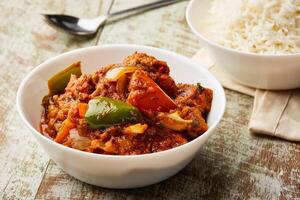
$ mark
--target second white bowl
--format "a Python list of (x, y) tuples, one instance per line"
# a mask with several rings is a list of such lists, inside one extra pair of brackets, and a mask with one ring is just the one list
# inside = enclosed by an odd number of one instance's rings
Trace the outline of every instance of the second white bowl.
[(203, 46), (207, 48), (211, 57), (219, 67), (222, 67), (231, 77), (233, 79), (245, 85), (256, 88), (279, 90), (299, 88), (300, 86), (300, 53), (288, 55), (266, 55), (242, 52), (224, 47), (216, 43), (211, 41), (202, 35), (201, 31), (201, 21), (206, 19), (209, 14), (208, 12), (210, 4), (210, 0), (191, 0), (186, 11), (186, 17), (188, 24)]

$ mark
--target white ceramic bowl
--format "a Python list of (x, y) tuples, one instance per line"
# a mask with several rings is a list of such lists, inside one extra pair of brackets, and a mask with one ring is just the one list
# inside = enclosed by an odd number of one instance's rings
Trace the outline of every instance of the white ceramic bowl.
[[(20, 114), (25, 123), (30, 129), (35, 138), (54, 161), (69, 174), (80, 180), (94, 185), (111, 188), (131, 188), (140, 187), (156, 183), (165, 179), (175, 174), (190, 162), (199, 149), (213, 132), (223, 115), (226, 101), (223, 89), (217, 80), (206, 70), (187, 58), (177, 54), (164, 50), (150, 47), (133, 45), (106, 45), (80, 49), (65, 53), (48, 60), (35, 68), (32, 72), (30, 72), (20, 85), (17, 96), (17, 107)], [(203, 86), (211, 88), (214, 92), (212, 109), (208, 117), (209, 130), (201, 136), (185, 145), (165, 151), (151, 154), (128, 156), (102, 155), (84, 152), (58, 144), (44, 136), (39, 132), (38, 128), (42, 110), (41, 105), (42, 97), (47, 94), (47, 79), (70, 64), (79, 60), (82, 62), (82, 69), (84, 73), (91, 73), (102, 66), (113, 63), (119, 63), (127, 56), (136, 51), (145, 52), (167, 62), (171, 69), (171, 74), (177, 82), (182, 82), (193, 83), (200, 82)]]
[(198, 37), (202, 45), (206, 47), (211, 57), (217, 65), (221, 67), (235, 80), (245, 85), (257, 88), (279, 90), (286, 89), (300, 88), (300, 53), (288, 55), (266, 55), (242, 52), (224, 47), (216, 43), (211, 41), (203, 36), (200, 31), (204, 29), (201, 25), (201, 21), (207, 19), (210, 4), (210, 0), (191, 0), (186, 11), (186, 17), (188, 24), (192, 30)]

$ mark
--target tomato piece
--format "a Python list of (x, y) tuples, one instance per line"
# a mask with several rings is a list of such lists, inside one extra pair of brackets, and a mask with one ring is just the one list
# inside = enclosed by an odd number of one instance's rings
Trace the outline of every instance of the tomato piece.
[(83, 118), (84, 117), (86, 112), (88, 109), (88, 104), (84, 103), (78, 103), (77, 106), (79, 114), (79, 117)]
[(58, 132), (54, 140), (55, 141), (59, 143), (63, 143), (63, 142), (69, 135), (69, 131), (77, 126), (73, 123), (71, 121), (68, 117), (63, 123)]
[(147, 75), (147, 73), (141, 70), (137, 70), (133, 75), (129, 85), (129, 90), (130, 92), (127, 101), (131, 104), (138, 108), (142, 111), (146, 112), (151, 111), (168, 112), (169, 110), (174, 109), (177, 107), (173, 100)]

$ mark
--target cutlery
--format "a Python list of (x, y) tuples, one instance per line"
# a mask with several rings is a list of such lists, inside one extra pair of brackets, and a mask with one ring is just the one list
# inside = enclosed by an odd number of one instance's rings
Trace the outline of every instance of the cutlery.
[(102, 15), (92, 19), (80, 18), (68, 15), (52, 14), (43, 14), (45, 22), (51, 26), (59, 30), (61, 30), (74, 35), (79, 35), (83, 36), (94, 35), (105, 22), (109, 19), (120, 17), (119, 19), (125, 18), (124, 17), (125, 14), (130, 14), (130, 16), (136, 14), (157, 8), (163, 7), (183, 0), (162, 0), (154, 2), (127, 9), (111, 13), (106, 15)]

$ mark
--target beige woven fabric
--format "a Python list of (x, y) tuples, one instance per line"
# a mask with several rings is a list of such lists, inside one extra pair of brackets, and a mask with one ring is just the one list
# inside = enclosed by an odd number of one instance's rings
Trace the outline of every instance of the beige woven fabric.
[(253, 111), (250, 119), (249, 126), (249, 131), (256, 133), (269, 135), (292, 141), (300, 141), (300, 89), (296, 90), (278, 91), (273, 91), (261, 90), (248, 87), (242, 85), (230, 79), (226, 73), (219, 67), (214, 64), (209, 57), (205, 49), (202, 49), (194, 55), (193, 59), (207, 68), (221, 83), (224, 87), (229, 89), (253, 96), (254, 96), (254, 100)]

